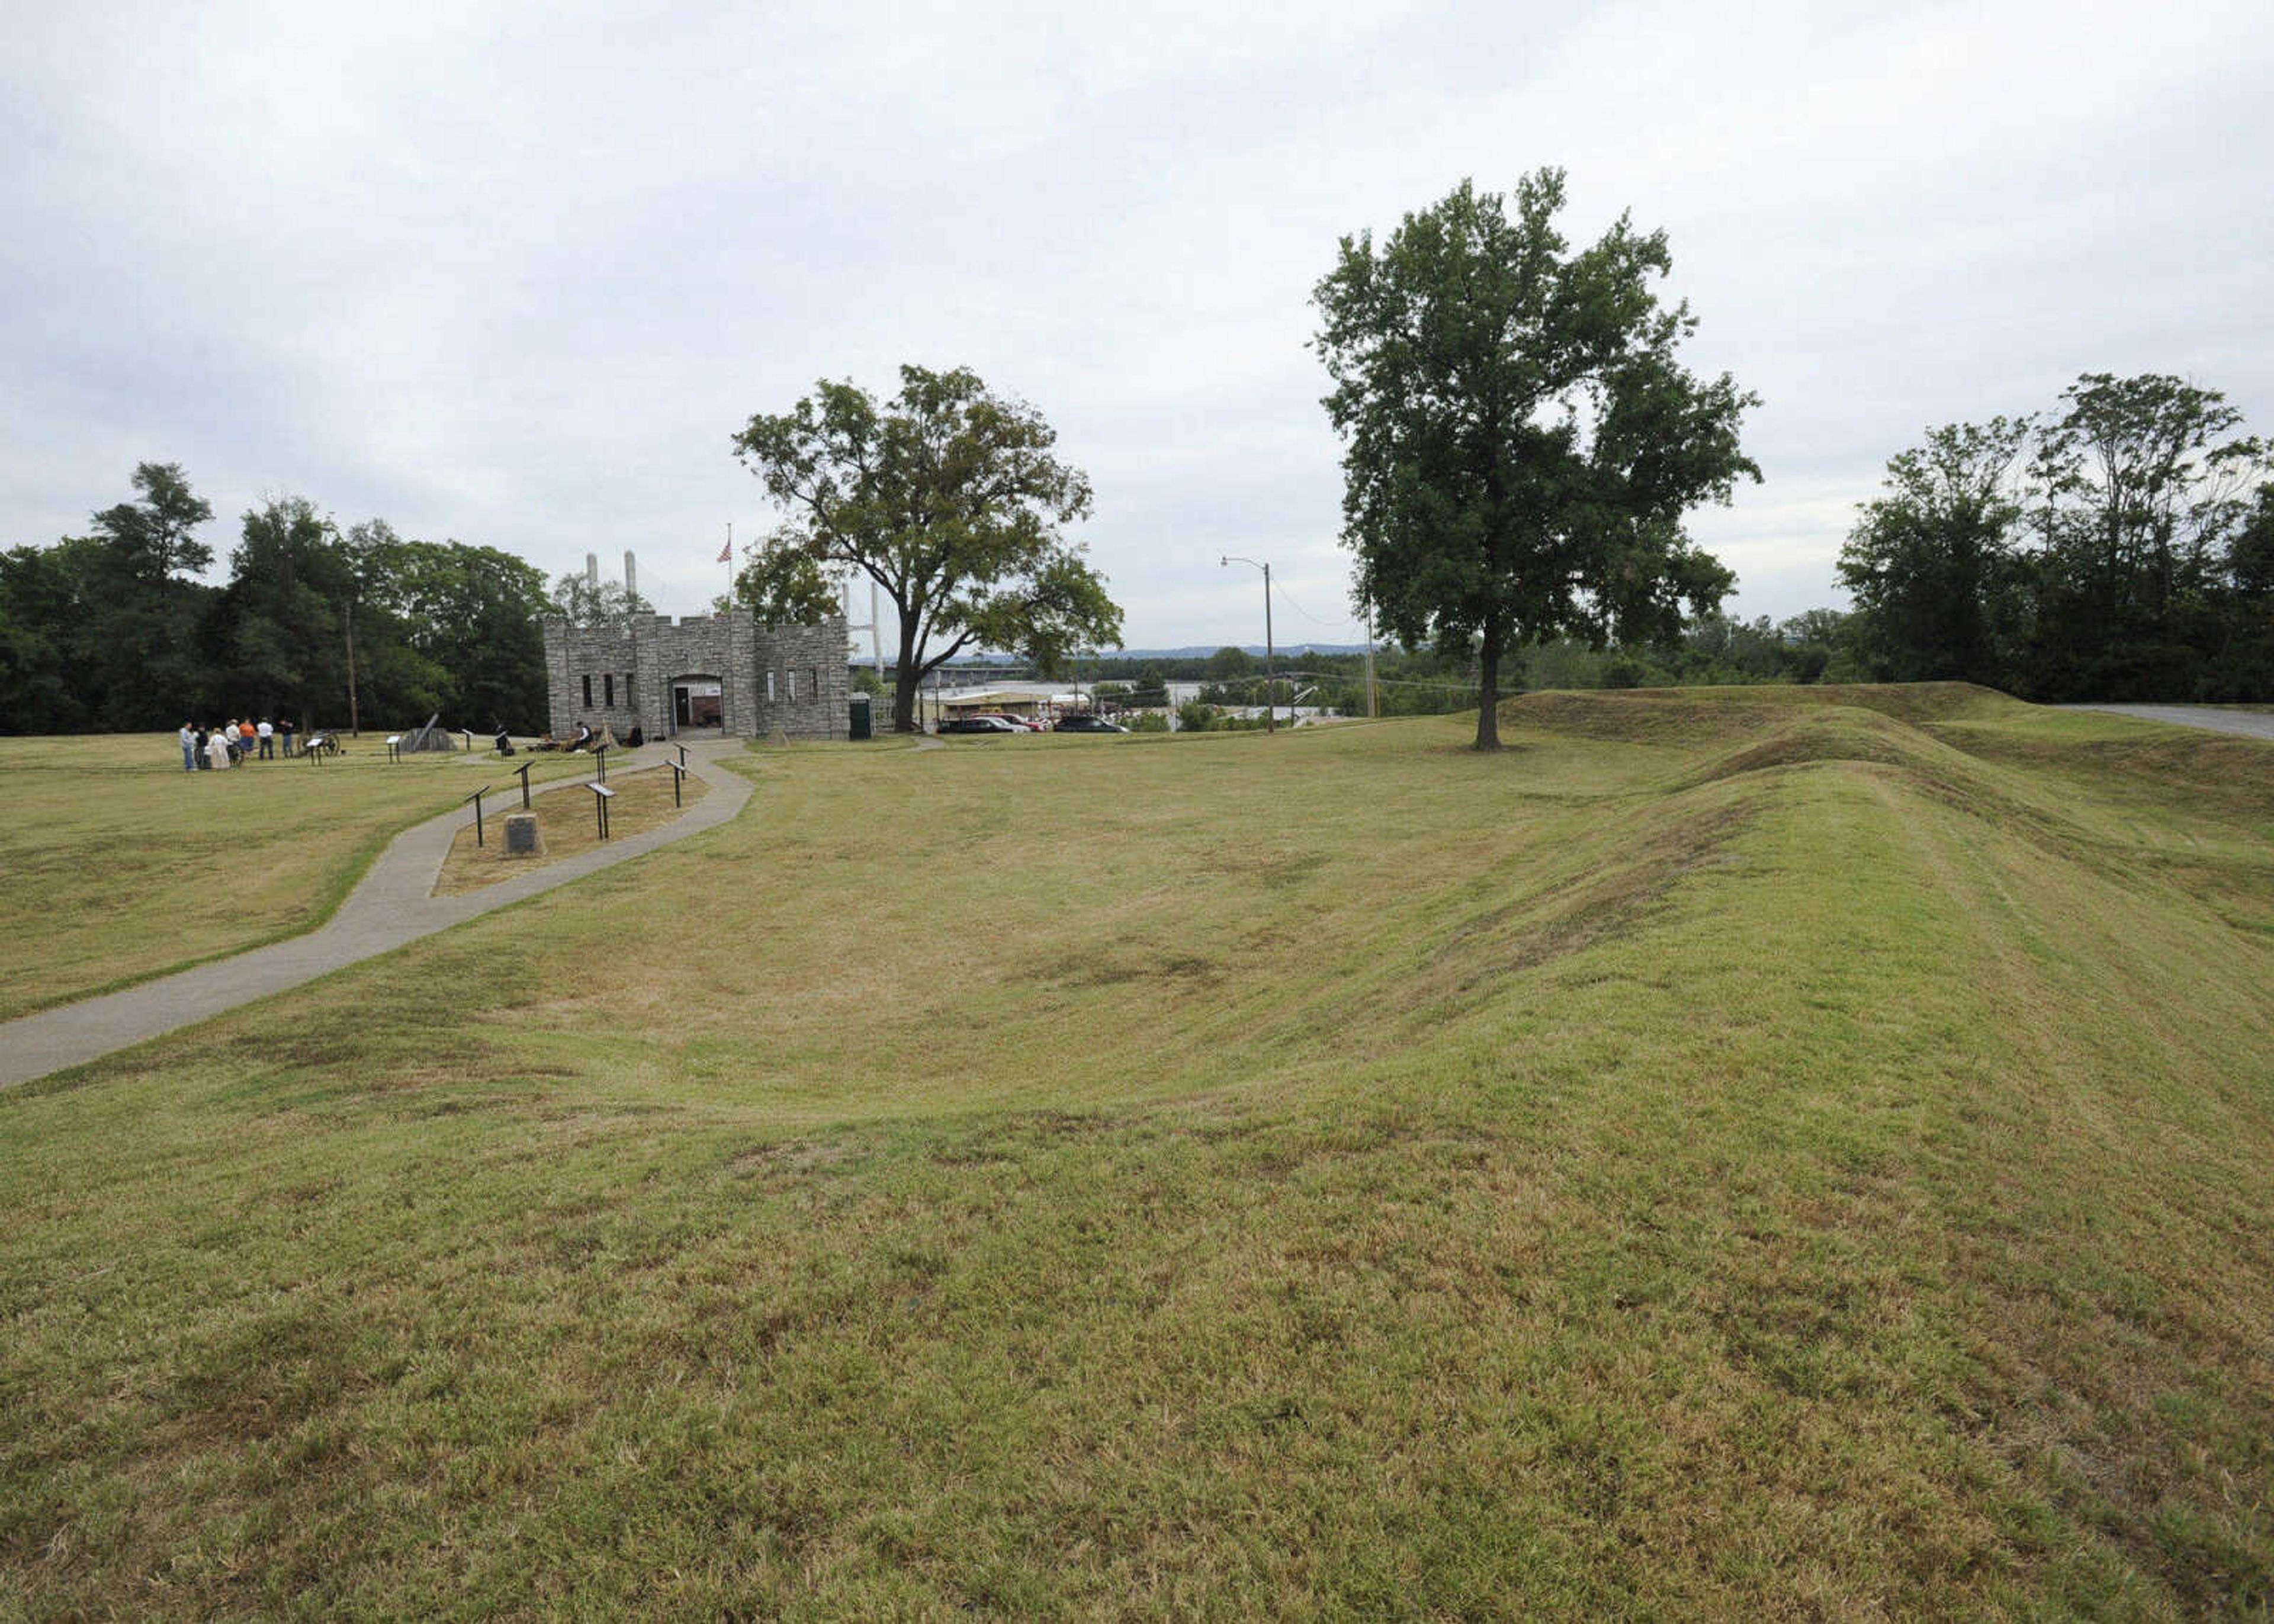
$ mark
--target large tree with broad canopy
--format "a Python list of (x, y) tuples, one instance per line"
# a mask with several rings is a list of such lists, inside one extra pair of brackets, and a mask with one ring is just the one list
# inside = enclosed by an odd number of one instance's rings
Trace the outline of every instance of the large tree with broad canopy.
[(1563, 172), (1546, 168), (1520, 180), (1511, 199), (1461, 185), (1431, 209), (1410, 214), (1378, 250), (1369, 232), (1342, 239), (1338, 263), (1314, 291), (1322, 324), (1314, 343), (1337, 386), (1323, 403), (1346, 444), (1344, 541), (1358, 554), (1357, 594), (1401, 642), (1480, 651), (1479, 749), (1496, 748), (1500, 669), (1504, 656), (1540, 639), (1572, 635), (1593, 643), (1662, 640), (1679, 632), (1684, 604), (1701, 614), (1716, 606), (1735, 577), (1684, 534), (1683, 515), (1704, 500), (1726, 501), (1740, 476), (1760, 477), (1737, 444), (1740, 416), (1757, 401), (1725, 375), (1702, 381), (1680, 365), (1675, 351), (1697, 326), (1685, 304), (1662, 306), (1650, 286), (1671, 267), (1664, 233), (1638, 234), (1624, 215), (1593, 245), (1573, 254), (1554, 222), (1566, 199)]
[(892, 602), (899, 629), (893, 727), (914, 732), (915, 696), (923, 677), (965, 648), (1018, 650), (1048, 670), (1083, 646), (1117, 643), (1122, 617), (1096, 575), (1060, 528), (1088, 515), (1092, 494), (1086, 475), (1054, 456), (1055, 432), (1031, 405), (996, 395), (968, 368), (940, 372), (903, 365), (900, 392), (886, 403), (849, 382), (822, 381), (788, 413), (756, 416), (734, 439), (739, 458), (757, 474), (787, 516), (779, 530), (755, 547), (736, 580), (736, 598), (769, 621), (818, 619), (839, 612), (832, 579), (849, 570), (868, 575)]

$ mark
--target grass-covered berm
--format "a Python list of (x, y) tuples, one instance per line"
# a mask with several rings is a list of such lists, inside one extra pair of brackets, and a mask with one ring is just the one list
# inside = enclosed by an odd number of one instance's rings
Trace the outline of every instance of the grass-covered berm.
[(2183, 1617), (2263, 1613), (2274, 1591), (2274, 748), (2113, 718), (2039, 712), (1970, 688), (1536, 695), (1507, 705), (1504, 753), (1477, 756), (1457, 717), (1279, 735), (1016, 739), (754, 752), (758, 793), (738, 822), (258, 1008), (0, 1099), (0, 1612), (35, 1616), (888, 1616)]

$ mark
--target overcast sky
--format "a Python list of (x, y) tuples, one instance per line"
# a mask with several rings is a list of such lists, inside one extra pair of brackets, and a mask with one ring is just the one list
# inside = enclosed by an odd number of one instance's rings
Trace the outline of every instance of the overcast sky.
[(1760, 394), (1745, 440), (1766, 478), (1691, 527), (1741, 577), (1735, 611), (1780, 616), (1836, 600), (1832, 562), (1887, 459), (1933, 424), (2047, 408), (2080, 371), (2173, 372), (2225, 392), (2260, 432), (2274, 432), (2274, 5), (2238, 4), (1397, 5), (735, 4), (732, 6), (91, 4), (0, 0), (0, 545), (49, 542), (121, 499), (138, 461), (178, 461), (221, 517), (204, 534), (225, 563), (244, 510), (271, 493), (305, 494), (340, 519), (508, 548), (556, 573), (636, 550), (643, 590), (667, 612), (698, 612), (725, 583), (717, 553), (772, 522), (727, 440), (753, 412), (785, 410), (824, 375), (891, 393), (900, 362), (967, 366), (1042, 410), (1097, 491), (1086, 539), (1138, 646), (1260, 641), (1260, 584), (1224, 552), (1274, 562), (1282, 642), (1354, 640), (1339, 526), (1339, 447), (1324, 417), (1309, 295), (1346, 232), (1387, 233), (1467, 177), (1496, 192), (1543, 164), (1570, 171), (1566, 235), (1590, 241), (1623, 209), (1671, 238), (1674, 295), (1701, 319), (1689, 358)]

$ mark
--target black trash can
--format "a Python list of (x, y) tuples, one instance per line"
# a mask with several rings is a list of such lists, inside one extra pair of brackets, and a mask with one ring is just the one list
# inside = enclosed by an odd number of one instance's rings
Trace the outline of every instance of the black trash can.
[(849, 738), (854, 741), (868, 741), (873, 737), (871, 717), (870, 696), (865, 694), (856, 694), (851, 696), (849, 710)]

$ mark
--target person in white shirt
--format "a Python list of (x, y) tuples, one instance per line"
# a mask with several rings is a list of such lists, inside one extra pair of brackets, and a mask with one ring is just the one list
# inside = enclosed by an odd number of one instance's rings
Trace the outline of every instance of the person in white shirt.
[(267, 760), (275, 758), (274, 728), (270, 721), (265, 718), (259, 722), (257, 728), (258, 748), (258, 759)]
[(208, 758), (215, 769), (226, 769), (233, 764), (230, 756), (227, 733), (217, 729), (209, 735), (207, 749)]

